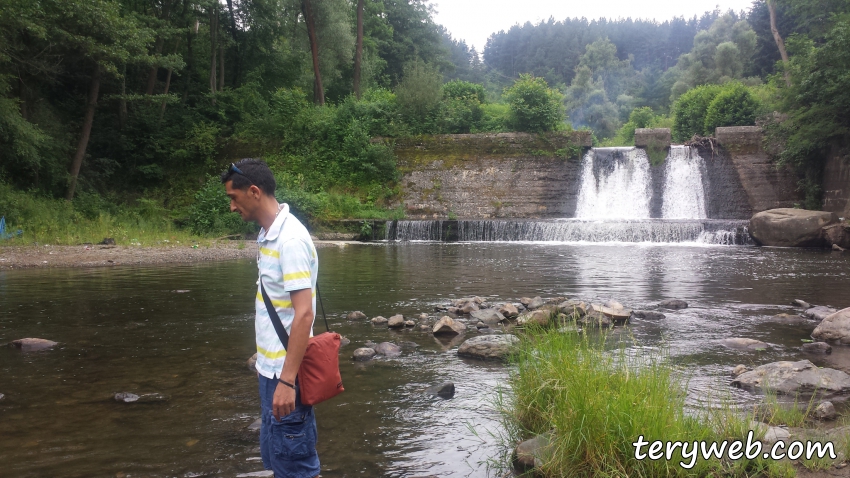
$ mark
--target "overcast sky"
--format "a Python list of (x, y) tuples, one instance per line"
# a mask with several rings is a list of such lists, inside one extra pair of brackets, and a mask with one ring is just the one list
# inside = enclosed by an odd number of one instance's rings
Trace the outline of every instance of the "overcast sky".
[(535, 23), (553, 16), (556, 21), (571, 17), (585, 17), (589, 19), (604, 17), (611, 19), (632, 17), (662, 21), (678, 16), (692, 17), (719, 7), (723, 11), (731, 9), (738, 11), (751, 8), (752, 0), (650, 0), (641, 2), (621, 0), (440, 0), (433, 0), (432, 4), (436, 5), (437, 14), (435, 20), (446, 27), (454, 38), (465, 40), (470, 46), (474, 45), (478, 51), (482, 52), (487, 39), (492, 33), (508, 29), (515, 24), (523, 24), (528, 21)]

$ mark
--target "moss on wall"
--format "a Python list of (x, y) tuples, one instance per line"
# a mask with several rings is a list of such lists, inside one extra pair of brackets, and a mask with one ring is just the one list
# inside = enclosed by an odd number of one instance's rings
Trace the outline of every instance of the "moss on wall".
[(590, 147), (590, 136), (588, 132), (578, 131), (577, 132), (534, 134), (516, 133), (420, 136), (396, 140), (394, 148), (398, 161), (398, 167), (402, 173), (413, 170), (431, 168), (448, 169), (456, 167), (463, 168), (465, 164), (472, 163), (484, 158), (490, 159), (548, 157), (567, 159), (578, 159), (585, 148)]

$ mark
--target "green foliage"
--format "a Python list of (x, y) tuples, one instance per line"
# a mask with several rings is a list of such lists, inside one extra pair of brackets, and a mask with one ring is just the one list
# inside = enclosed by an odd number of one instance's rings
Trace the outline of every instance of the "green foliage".
[(555, 89), (550, 88), (544, 79), (524, 74), (510, 87), (505, 90), (504, 97), (510, 107), (509, 125), (517, 131), (534, 132), (543, 132), (555, 130), (564, 122), (564, 116), (562, 103), (563, 95)]
[(708, 108), (723, 88), (718, 85), (704, 85), (689, 90), (677, 99), (673, 107), (674, 119), (672, 131), (673, 140), (679, 142), (686, 141), (695, 135), (703, 135), (705, 131), (705, 119)]
[[(675, 100), (684, 93), (699, 85), (714, 84), (721, 84), (734, 80), (742, 80), (748, 64), (756, 48), (757, 37), (749, 24), (731, 11), (715, 20), (709, 29), (698, 32), (694, 38), (692, 50), (679, 58), (677, 64), (666, 73), (667, 81), (672, 82), (671, 91), (671, 100)], [(757, 84), (759, 79), (749, 79), (748, 83)]]
[(850, 135), (850, 119), (846, 113), (850, 110), (850, 77), (847, 73), (850, 69), (850, 20), (839, 20), (826, 32), (824, 44), (817, 46), (813, 40), (800, 36), (788, 40), (788, 47), (792, 55), (789, 70), (792, 81), (791, 87), (786, 87), (778, 81), (784, 109), (788, 118), (781, 122), (772, 117), (765, 125), (769, 143), (775, 146), (779, 163), (795, 165), (801, 177), (800, 188), (807, 198), (804, 206), (808, 209), (820, 209), (822, 205), (822, 191), (820, 187), (826, 157), (833, 149), (845, 146)]
[(422, 133), (434, 129), (435, 114), (437, 113), (442, 95), (441, 87), (442, 81), (442, 76), (436, 68), (421, 61), (415, 61), (405, 67), (403, 80), (398, 85), (395, 90), (399, 105), (406, 120), (415, 133)]
[(243, 221), (239, 215), (230, 211), (230, 199), (226, 196), (223, 186), (218, 178), (213, 177), (208, 179), (203, 187), (196, 193), (194, 202), (189, 212), (189, 225), (192, 232), (197, 235), (222, 235), (246, 233), (257, 230), (254, 226)]
[(442, 130), (448, 133), (460, 134), (480, 130), (484, 112), (482, 105), (486, 102), (484, 86), (460, 80), (452, 80), (442, 86), (444, 109), (442, 115), (443, 121)]
[(735, 83), (724, 88), (713, 100), (706, 111), (704, 122), (704, 132), (710, 136), (717, 127), (736, 126), (748, 126), (755, 125), (756, 116), (760, 106), (757, 100), (745, 85)]

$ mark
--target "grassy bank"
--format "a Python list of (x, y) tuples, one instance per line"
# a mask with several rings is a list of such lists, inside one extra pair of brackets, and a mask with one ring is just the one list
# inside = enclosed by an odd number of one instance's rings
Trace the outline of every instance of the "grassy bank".
[[(106, 238), (113, 238), (117, 244), (151, 246), (161, 245), (202, 243), (225, 236), (256, 233), (256, 226), (244, 223), (237, 214), (229, 212), (229, 202), (219, 181), (213, 177), (196, 194), (189, 207), (166, 208), (164, 196), (153, 192), (142, 198), (117, 198), (88, 193), (78, 194), (73, 201), (51, 198), (35, 192), (20, 191), (0, 182), (0, 215), (6, 218), (7, 231), (23, 230), (21, 235), (8, 240), (0, 240), (0, 246), (38, 244), (72, 245), (99, 242)], [(294, 213), (314, 230), (333, 231), (338, 219), (392, 219), (404, 216), (401, 209), (388, 209), (360, 199), (356, 194), (343, 191), (313, 193), (293, 188), (281, 188), (277, 195), (280, 201), (289, 203)]]
[(738, 414), (729, 406), (721, 405), (697, 414), (686, 412), (684, 386), (681, 382), (681, 375), (660, 352), (607, 344), (604, 336), (559, 332), (555, 330), (534, 330), (523, 333), (518, 351), (514, 358), (515, 370), (511, 377), (512, 395), (502, 407), (509, 436), (513, 443), (542, 434), (549, 434), (549, 445), (542, 450), (536, 472), (545, 477), (613, 477), (756, 476), (779, 477), (795, 476), (793, 466), (786, 462), (774, 462), (760, 459), (731, 461), (698, 457), (690, 470), (680, 466), (680, 462), (690, 463), (692, 458), (683, 458), (680, 447), (676, 449), (672, 460), (636, 460), (634, 444), (641, 435), (645, 440), (721, 442), (725, 440), (746, 439), (750, 417)]

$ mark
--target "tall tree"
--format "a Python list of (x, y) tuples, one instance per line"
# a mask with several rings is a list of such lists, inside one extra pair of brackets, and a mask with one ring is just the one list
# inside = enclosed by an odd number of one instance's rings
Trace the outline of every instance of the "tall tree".
[(769, 10), (771, 31), (782, 59), (783, 65), (784, 78), (787, 86), (791, 86), (790, 72), (788, 70), (788, 65), (789, 59), (782, 36), (778, 30), (776, 18), (776, 9), (775, 0), (766, 0), (767, 6)]
[(360, 89), (361, 75), (363, 44), (364, 24), (363, 26), (364, 4), (364, 0), (358, 0), (357, 5), (356, 30), (357, 28), (356, 38), (356, 42), (353, 78), (353, 88), (357, 99), (360, 99), (361, 95)]
[(301, 0), (301, 6), (307, 29), (312, 59), (314, 75), (314, 100), (316, 104), (321, 105), (325, 104), (324, 91), (319, 64), (319, 48), (316, 29), (316, 24), (311, 0)]

